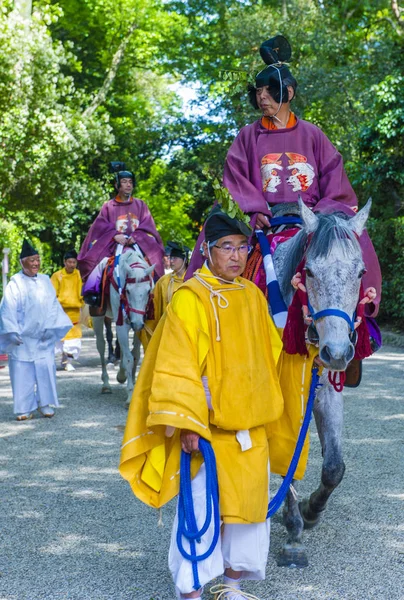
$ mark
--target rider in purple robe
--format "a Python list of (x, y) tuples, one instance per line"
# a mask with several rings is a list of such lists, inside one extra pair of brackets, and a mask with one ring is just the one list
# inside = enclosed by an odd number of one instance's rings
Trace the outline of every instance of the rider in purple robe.
[[(289, 44), (283, 36), (276, 36), (261, 45), (260, 54), (268, 66), (257, 75), (254, 86), (249, 86), (249, 97), (253, 107), (262, 112), (262, 117), (253, 123), (242, 128), (229, 149), (224, 168), (223, 183), (242, 210), (251, 216), (251, 226), (257, 230), (268, 226), (273, 207), (286, 203), (297, 203), (299, 195), (307, 206), (322, 213), (342, 212), (352, 217), (358, 209), (357, 199), (344, 169), (342, 156), (318, 127), (295, 116), (289, 107), (295, 95), (297, 82), (283, 62), (289, 60), (291, 52)], [(377, 315), (381, 289), (381, 275), (379, 263), (370, 238), (365, 230), (360, 239), (367, 271), (363, 279), (364, 287), (375, 287), (377, 295), (370, 307), (369, 316)], [(200, 267), (202, 260), (198, 252), (203, 236), (201, 232), (187, 273), (187, 277)]]
[(92, 225), (85, 239), (78, 256), (78, 265), (84, 283), (82, 292), (85, 302), (95, 305), (99, 304), (100, 285), (105, 258), (113, 256), (118, 244), (122, 244), (124, 252), (128, 247), (138, 247), (150, 263), (155, 265), (155, 278), (157, 279), (164, 274), (163, 259), (164, 247), (149, 209), (143, 201), (132, 197), (132, 193), (134, 185), (134, 175), (128, 171), (118, 171), (115, 176), (116, 197), (104, 203), (99, 214)]

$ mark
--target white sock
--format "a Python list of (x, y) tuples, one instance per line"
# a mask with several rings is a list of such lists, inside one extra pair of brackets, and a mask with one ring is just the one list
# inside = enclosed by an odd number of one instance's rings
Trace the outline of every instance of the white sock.
[(226, 585), (231, 586), (238, 590), (240, 589), (240, 587), (241, 577), (237, 579), (232, 578), (225, 575), (224, 574), (223, 580), (223, 584)]
[(245, 596), (237, 593), (239, 590), (241, 594), (240, 586), (241, 578), (235, 579), (229, 577), (224, 574), (223, 581), (223, 586), (229, 586), (234, 589), (234, 592), (229, 591), (224, 595), (223, 600), (243, 600), (244, 597)]

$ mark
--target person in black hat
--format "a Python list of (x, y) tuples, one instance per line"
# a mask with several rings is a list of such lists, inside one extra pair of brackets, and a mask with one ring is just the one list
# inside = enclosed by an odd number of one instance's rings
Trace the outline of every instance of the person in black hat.
[[(286, 203), (297, 205), (299, 195), (305, 204), (316, 211), (327, 213), (340, 212), (352, 216), (358, 211), (358, 201), (344, 169), (343, 158), (324, 133), (315, 125), (296, 117), (291, 108), (291, 104), (296, 95), (297, 83), (287, 64), (292, 54), (291, 46), (285, 36), (277, 35), (261, 43), (260, 53), (265, 65), (248, 89), (249, 101), (261, 115), (255, 122), (242, 128), (228, 151), (224, 167), (223, 183), (242, 210), (250, 216), (252, 229), (269, 229), (274, 206)], [(381, 290), (381, 274), (378, 260), (368, 234), (365, 230), (360, 239), (367, 271), (364, 277), (364, 286), (376, 288), (377, 293), (370, 317), (377, 314)], [(201, 257), (194, 252), (186, 278), (201, 264)], [(204, 238), (202, 234), (196, 245), (197, 249)]]
[(81, 314), (81, 310), (84, 305), (83, 299), (81, 295), (82, 283), (81, 276), (77, 268), (77, 252), (73, 249), (64, 252), (64, 268), (54, 273), (50, 279), (55, 289), (57, 297), (63, 309), (70, 319), (73, 326), (64, 339), (56, 343), (56, 350), (62, 354), (61, 363), (62, 370), (71, 371), (76, 370), (72, 363), (72, 359), (77, 360), (81, 351), (81, 345), (82, 331), (80, 322)]
[(85, 302), (94, 307), (93, 316), (106, 312), (98, 309), (101, 297), (101, 283), (102, 275), (107, 259), (117, 253), (124, 252), (131, 247), (139, 250), (142, 255), (146, 257), (150, 264), (155, 264), (156, 280), (164, 274), (163, 260), (164, 248), (152, 216), (148, 207), (145, 202), (132, 196), (135, 179), (134, 175), (131, 171), (119, 170), (114, 177), (116, 193), (115, 197), (104, 203), (103, 207), (93, 223), (83, 243), (78, 256), (78, 267), (84, 283), (82, 292)]
[(169, 241), (165, 248), (169, 258), (171, 270), (158, 280), (153, 291), (153, 318), (146, 321), (144, 331), (141, 335), (142, 343), (145, 349), (149, 342), (150, 338), (173, 296), (174, 292), (180, 287), (184, 280), (185, 273), (189, 263), (189, 259), (191, 251), (187, 246), (177, 242)]
[(64, 337), (72, 325), (57, 299), (52, 283), (47, 275), (39, 274), (40, 258), (38, 251), (26, 240), (24, 240), (20, 256), (22, 270), (13, 276), (5, 289), (0, 309), (0, 350), (9, 353), (9, 366), (14, 402), (14, 412), (18, 421), (24, 421), (32, 418), (36, 409), (45, 417), (53, 417), (54, 409), (51, 405), (58, 406), (54, 360), (55, 342)]
[[(265, 297), (254, 284), (240, 277), (246, 265), (251, 231), (240, 211), (232, 217), (218, 204), (206, 219), (203, 249), (205, 264), (176, 291), (152, 338), (141, 368), (130, 407), (122, 448), (120, 472), (130, 483), (134, 494), (147, 504), (158, 508), (178, 494), (181, 449), (192, 456), (192, 490), (195, 518), (199, 526), (204, 522), (206, 510), (206, 466), (198, 451), (200, 438), (210, 441), (215, 454), (218, 480), (220, 520), (218, 538), (208, 559), (198, 562), (196, 579), (192, 562), (185, 559), (179, 548), (176, 521), (172, 533), (169, 555), (169, 566), (175, 584), (177, 599), (201, 598), (203, 585), (224, 574), (223, 587), (218, 591), (222, 599), (241, 600), (246, 597), (240, 589), (241, 579), (264, 579), (269, 547), (269, 523), (267, 519), (269, 446), (266, 434), (266, 425), (280, 416), (284, 408), (276, 367), (281, 348), (281, 341), (268, 313)], [(213, 538), (213, 520), (195, 548), (198, 555), (205, 554)], [(184, 547), (188, 552), (189, 544), (183, 539)]]

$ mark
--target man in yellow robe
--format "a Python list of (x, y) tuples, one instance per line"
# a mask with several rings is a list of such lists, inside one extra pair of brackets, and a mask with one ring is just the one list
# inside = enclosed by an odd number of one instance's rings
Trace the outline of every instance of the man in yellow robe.
[(80, 322), (80, 312), (84, 304), (81, 294), (82, 282), (80, 274), (77, 268), (77, 254), (75, 250), (70, 250), (64, 254), (64, 268), (54, 273), (50, 279), (55, 289), (57, 297), (64, 311), (72, 322), (73, 326), (66, 336), (56, 344), (56, 352), (62, 352), (61, 367), (67, 371), (74, 371), (75, 369), (72, 363), (72, 359), (77, 360), (80, 354), (82, 333)]
[[(160, 507), (178, 494), (181, 450), (192, 455), (192, 490), (197, 523), (205, 519), (205, 466), (198, 450), (199, 437), (211, 442), (216, 458), (218, 476), (220, 516), (223, 524), (218, 542), (211, 556), (197, 564), (201, 587), (224, 572), (224, 584), (232, 588), (222, 597), (235, 600), (244, 598), (239, 586), (242, 579), (264, 579), (269, 545), (269, 523), (266, 518), (269, 499), (269, 450), (267, 431), (269, 423), (278, 419), (283, 411), (283, 400), (277, 373), (277, 363), (281, 350), (281, 340), (270, 318), (264, 296), (254, 284), (240, 277), (247, 259), (250, 229), (242, 220), (228, 216), (218, 204), (207, 219), (203, 247), (206, 261), (203, 267), (177, 291), (152, 336), (139, 376), (130, 407), (122, 448), (120, 473), (130, 484), (135, 495), (150, 506)], [(201, 598), (202, 588), (195, 590), (192, 563), (183, 558), (176, 544), (176, 516), (169, 553), (169, 565), (174, 581), (178, 598)], [(198, 547), (198, 554), (202, 554), (213, 537), (210, 527)]]
[(156, 284), (153, 293), (153, 318), (146, 321), (144, 330), (145, 334), (141, 337), (144, 348), (146, 349), (152, 335), (156, 328), (158, 323), (165, 311), (167, 306), (171, 300), (175, 291), (180, 287), (184, 280), (184, 276), (189, 263), (190, 249), (186, 246), (173, 241), (168, 241), (166, 248), (169, 253), (169, 260), (171, 271), (159, 279)]

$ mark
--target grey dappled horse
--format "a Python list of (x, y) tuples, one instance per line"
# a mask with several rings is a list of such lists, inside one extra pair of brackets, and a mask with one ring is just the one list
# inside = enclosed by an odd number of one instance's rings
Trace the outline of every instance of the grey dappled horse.
[[(278, 245), (273, 255), (274, 266), (284, 299), (289, 306), (294, 291), (291, 285), (291, 280), (299, 263), (305, 254), (306, 285), (308, 296), (315, 312), (330, 308), (339, 309), (352, 317), (358, 304), (362, 276), (365, 271), (361, 248), (356, 236), (361, 235), (370, 211), (371, 201), (354, 217), (348, 218), (340, 213), (331, 215), (316, 215), (299, 200), (300, 213), (303, 221), (303, 229), (291, 239)], [(331, 494), (343, 478), (345, 467), (342, 455), (343, 398), (342, 392), (336, 392), (328, 379), (328, 372), (326, 368), (320, 380), (322, 386), (317, 393), (313, 410), (322, 449), (323, 459), (320, 485), (310, 496), (299, 504), (294, 490), (289, 490), (284, 506), (283, 519), (289, 536), (277, 563), (281, 566), (305, 566), (309, 563), (301, 541), (303, 528), (310, 529), (317, 524)], [(353, 357), (355, 350), (351, 340), (349, 325), (338, 316), (326, 316), (315, 322), (319, 338), (319, 355), (323, 363), (332, 371), (344, 371)], [(306, 245), (308, 234), (313, 234), (311, 241)]]
[[(131, 249), (120, 255), (119, 264), (119, 282), (117, 270), (114, 268), (114, 284), (110, 283), (110, 311), (106, 313), (117, 323), (122, 306), (122, 295), (116, 288), (121, 288), (126, 299), (122, 325), (116, 325), (116, 332), (120, 347), (120, 366), (116, 377), (119, 383), (127, 382), (127, 394), (126, 405), (130, 405), (134, 384), (134, 376), (140, 357), (140, 341), (136, 333), (143, 328), (145, 315), (150, 293), (154, 287), (154, 283), (152, 275), (155, 265), (150, 266), (141, 254)], [(101, 359), (102, 375), (102, 393), (112, 393), (105, 357), (104, 322), (105, 316), (92, 317), (98, 351)], [(130, 333), (133, 329), (133, 350), (130, 346)]]

